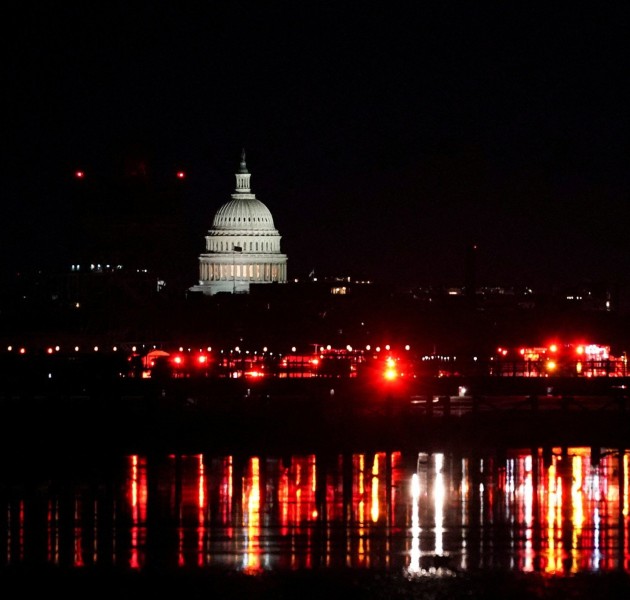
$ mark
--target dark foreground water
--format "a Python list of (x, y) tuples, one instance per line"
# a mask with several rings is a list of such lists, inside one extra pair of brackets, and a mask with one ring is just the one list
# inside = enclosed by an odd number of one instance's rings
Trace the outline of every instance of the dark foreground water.
[(4, 457), (0, 496), (0, 585), (18, 597), (45, 586), (71, 597), (134, 597), (163, 594), (186, 598), (318, 598), (335, 594), (350, 598), (630, 598), (629, 451), (622, 448), (590, 447), (514, 448), (472, 453), (395, 451), (363, 453), (296, 454), (280, 456), (228, 454), (167, 454), (93, 455), (80, 448), (60, 456), (42, 449), (27, 455)]

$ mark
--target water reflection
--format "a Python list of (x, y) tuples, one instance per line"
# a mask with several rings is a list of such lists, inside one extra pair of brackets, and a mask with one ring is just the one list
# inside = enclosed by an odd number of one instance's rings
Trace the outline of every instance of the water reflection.
[(494, 568), (556, 574), (630, 569), (628, 451), (602, 448), (535, 448), (472, 456), (438, 453), (405, 455), (401, 452), (271, 457), (186, 455), (126, 457), (124, 463), (103, 471), (77, 474), (71, 467), (34, 483), (26, 472), (20, 479), (1, 485), (2, 519), (0, 526), (3, 565), (43, 563), (68, 566), (113, 565), (140, 570), (150, 565), (203, 568), (216, 565), (250, 573), (273, 570), (340, 566), (403, 570), (412, 577), (449, 575), (463, 571)]

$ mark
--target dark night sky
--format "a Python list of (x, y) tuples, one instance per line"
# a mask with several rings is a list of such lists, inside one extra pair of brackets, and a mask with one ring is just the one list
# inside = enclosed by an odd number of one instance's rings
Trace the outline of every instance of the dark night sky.
[[(186, 227), (177, 258), (196, 281), (197, 257), (216, 209), (229, 199), (242, 146), (247, 152), (253, 191), (271, 210), (289, 260), (290, 277), (309, 273), (361, 276), (419, 284), (463, 284), (466, 245), (478, 243), (478, 283), (543, 285), (590, 280), (626, 285), (630, 279), (629, 192), (629, 19), (621, 3), (584, 3), (551, 7), (544, 3), (144, 2), (37, 3), (9, 10), (4, 18), (4, 120), (3, 265), (24, 266), (70, 260), (87, 215), (97, 222), (115, 216), (120, 223), (156, 218), (116, 182), (141, 162), (146, 168), (144, 193), (157, 213), (179, 212)], [(71, 176), (75, 167), (89, 174), (81, 189)], [(176, 189), (173, 175), (181, 167), (188, 178)], [(157, 238), (152, 245), (157, 253), (171, 246)], [(124, 246), (125, 232), (115, 239)]]

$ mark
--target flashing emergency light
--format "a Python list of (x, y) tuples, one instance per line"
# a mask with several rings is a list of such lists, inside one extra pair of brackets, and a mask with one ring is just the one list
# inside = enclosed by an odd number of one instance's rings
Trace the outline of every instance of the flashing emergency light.
[(175, 366), (180, 367), (184, 365), (184, 359), (182, 355), (177, 354), (172, 357), (172, 362)]
[(398, 374), (395, 368), (387, 368), (384, 373), (384, 378), (389, 381), (391, 381), (395, 380), (398, 376)]
[(396, 361), (392, 357), (388, 357), (385, 362), (386, 362), (386, 367), (383, 376), (388, 381), (392, 381), (398, 378), (398, 372), (396, 368)]

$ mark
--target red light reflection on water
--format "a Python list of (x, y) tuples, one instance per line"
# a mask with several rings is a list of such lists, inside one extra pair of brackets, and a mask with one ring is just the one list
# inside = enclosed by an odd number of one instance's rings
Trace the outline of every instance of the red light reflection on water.
[[(542, 523), (546, 530), (546, 534), (541, 541), (541, 569), (548, 573), (576, 573), (584, 570), (595, 571), (616, 569), (619, 561), (626, 562), (628, 557), (627, 537), (622, 529), (627, 529), (627, 521), (621, 530), (617, 527), (621, 508), (620, 485), (626, 490), (628, 486), (628, 474), (625, 468), (623, 480), (618, 477), (618, 456), (611, 454), (603, 455), (598, 465), (591, 465), (590, 449), (575, 448), (567, 452), (554, 453), (552, 462), (547, 468), (539, 493), (543, 506)], [(622, 460), (627, 462), (627, 453)]]
[[(218, 561), (232, 561), (232, 566), (249, 573), (258, 573), (274, 564), (291, 568), (313, 568), (316, 564), (361, 566), (366, 567), (389, 564), (388, 529), (391, 525), (401, 484), (400, 453), (359, 454), (318, 462), (315, 455), (293, 456), (284, 459), (238, 458), (232, 456), (212, 459), (208, 466), (202, 455), (170, 457), (169, 464), (154, 468), (162, 476), (161, 494), (169, 498), (172, 513), (177, 516), (177, 565), (205, 566)], [(136, 456), (130, 458), (127, 495), (131, 522), (130, 567), (139, 568), (146, 559), (147, 460)], [(344, 546), (338, 544), (339, 531), (346, 537)], [(374, 559), (373, 548), (386, 559)], [(321, 543), (322, 531), (326, 539)]]
[(74, 538), (74, 559), (73, 563), (75, 567), (80, 567), (84, 566), (83, 545), (83, 528), (81, 524), (83, 521), (81, 512), (81, 502), (78, 497), (75, 501), (73, 520), (74, 528), (73, 526)]
[(242, 506), (243, 512), (243, 524), (246, 534), (246, 545), (243, 560), (243, 572), (256, 573), (261, 570), (261, 558), (262, 550), (260, 544), (260, 519), (261, 501), (260, 478), (260, 459), (256, 457), (249, 459), (249, 463), (243, 478)]
[[(499, 480), (497, 491), (503, 496), (508, 515), (515, 514), (515, 535), (523, 537), (524, 543), (515, 545), (515, 568), (524, 571), (540, 571), (550, 574), (568, 574), (583, 571), (612, 570), (628, 563), (627, 519), (619, 520), (622, 514), (627, 517), (628, 453), (623, 453), (621, 466), (616, 452), (605, 453), (597, 464), (592, 464), (590, 448), (553, 449), (549, 464), (545, 464), (540, 452), (518, 454), (506, 460), (507, 477)], [(625, 500), (620, 497), (620, 488), (624, 490)]]
[(51, 499), (48, 501), (47, 512), (47, 559), (49, 563), (55, 564), (59, 564), (60, 555), (59, 554), (59, 505), (57, 501)]
[(206, 499), (206, 487), (205, 468), (202, 454), (198, 456), (199, 464), (198, 500), (198, 526), (197, 530), (198, 534), (198, 565), (203, 567), (203, 559), (205, 548), (206, 518), (205, 519)]
[(129, 457), (129, 467), (128, 498), (131, 509), (130, 548), (130, 554), (129, 567), (136, 569), (141, 567), (143, 563), (144, 550), (146, 543), (146, 526), (148, 495), (147, 482), (147, 458), (134, 455)]
[[(407, 571), (412, 575), (438, 574), (446, 568), (462, 570), (500, 566), (524, 572), (536, 571), (554, 575), (563, 575), (604, 570), (628, 569), (630, 555), (628, 537), (628, 453), (614, 450), (603, 452), (599, 461), (593, 459), (590, 448), (554, 448), (546, 460), (541, 449), (530, 451), (513, 451), (505, 458), (491, 457), (474, 461), (464, 457), (460, 463), (440, 454), (421, 454), (411, 482), (411, 538), (408, 553)], [(459, 531), (459, 544), (453, 533)], [(442, 536), (449, 531), (448, 539)]]
[(79, 568), (103, 563), (141, 569), (147, 564), (184, 567), (217, 565), (254, 574), (269, 570), (328, 567), (405, 568), (413, 577), (491, 568), (556, 575), (630, 569), (629, 451), (601, 448), (533, 448), (474, 457), (422, 452), (413, 457), (396, 452), (272, 457), (188, 455), (130, 456), (112, 478), (97, 485), (63, 479), (46, 485), (16, 485), (3, 491), (0, 518), (0, 539), (6, 565), (34, 561)]

